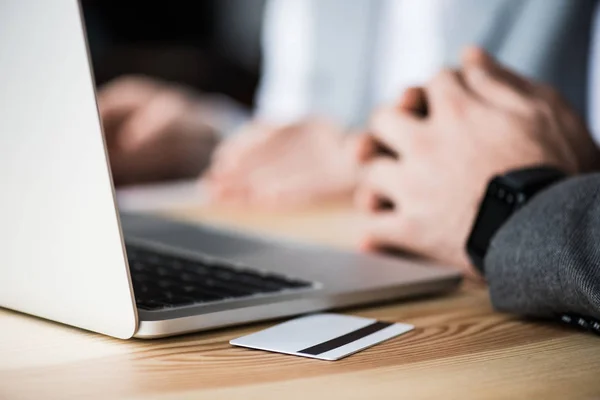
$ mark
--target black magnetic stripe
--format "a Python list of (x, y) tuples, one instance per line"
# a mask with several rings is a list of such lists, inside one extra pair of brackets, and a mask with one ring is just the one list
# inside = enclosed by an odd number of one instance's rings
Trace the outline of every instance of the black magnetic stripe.
[(338, 337), (319, 344), (299, 351), (298, 353), (306, 354), (315, 356), (340, 347), (370, 335), (393, 325), (393, 323), (385, 322), (377, 322)]

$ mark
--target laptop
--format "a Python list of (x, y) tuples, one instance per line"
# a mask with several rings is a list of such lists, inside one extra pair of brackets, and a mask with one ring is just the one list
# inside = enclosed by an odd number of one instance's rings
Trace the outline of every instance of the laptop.
[(9, 309), (118, 338), (156, 338), (326, 310), (442, 292), (456, 288), (461, 275), (451, 269), (413, 260), (347, 252), (244, 235), (194, 224), (186, 224), (152, 216), (118, 213), (96, 100), (95, 89), (80, 6), (76, 0), (5, 0), (0, 3), (0, 180), (3, 189), (0, 198), (0, 306)]

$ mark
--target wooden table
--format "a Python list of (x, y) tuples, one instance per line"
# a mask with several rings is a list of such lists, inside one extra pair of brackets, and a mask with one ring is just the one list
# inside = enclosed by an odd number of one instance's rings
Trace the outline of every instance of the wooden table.
[[(228, 340), (267, 327), (269, 323), (153, 341), (120, 341), (0, 309), (0, 399), (90, 398), (107, 399), (129, 398), (162, 399), (214, 398), (221, 399), (275, 399), (478, 398), (555, 398), (559, 399), (600, 398), (600, 342), (598, 337), (549, 324), (529, 322), (493, 312), (484, 288), (468, 282), (456, 293), (442, 297), (345, 311), (356, 315), (414, 324), (416, 328), (413, 332), (337, 362), (327, 362), (230, 347)], [(175, 211), (171, 215), (180, 218), (200, 220), (255, 231), (341, 246), (352, 246), (357, 220), (346, 207), (324, 206), (314, 210), (274, 214), (211, 209)]]

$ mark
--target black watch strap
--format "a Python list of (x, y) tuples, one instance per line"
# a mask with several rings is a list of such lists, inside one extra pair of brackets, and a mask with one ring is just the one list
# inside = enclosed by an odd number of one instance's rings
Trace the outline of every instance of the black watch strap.
[(511, 216), (537, 193), (556, 182), (566, 177), (565, 173), (557, 168), (543, 166), (514, 170), (502, 175), (494, 177), (489, 184), (480, 205), (479, 211), (467, 243), (467, 252), (472, 262), (482, 275), (484, 274), (484, 260), (488, 250), (490, 242), (497, 232)]
[(545, 167), (534, 167), (515, 170), (511, 171), (500, 177), (502, 179), (506, 182), (509, 182), (516, 189), (526, 192), (531, 197), (548, 186), (566, 177), (565, 173), (557, 168), (543, 166)]

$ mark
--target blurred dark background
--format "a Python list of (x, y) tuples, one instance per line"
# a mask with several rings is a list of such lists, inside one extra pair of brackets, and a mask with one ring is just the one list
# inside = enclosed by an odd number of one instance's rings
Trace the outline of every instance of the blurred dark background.
[(141, 74), (189, 85), (201, 91), (223, 93), (244, 104), (251, 106), (258, 80), (260, 64), (260, 35), (264, 0), (197, 0), (193, 1), (173, 0), (168, 2), (92, 0), (84, 0), (82, 4), (87, 28), (96, 80), (99, 86), (119, 76), (129, 74)]

